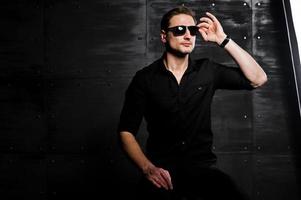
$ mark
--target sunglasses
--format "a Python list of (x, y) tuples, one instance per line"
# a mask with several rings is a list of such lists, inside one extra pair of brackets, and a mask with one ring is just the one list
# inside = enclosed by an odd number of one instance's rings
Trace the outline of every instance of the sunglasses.
[(172, 32), (174, 36), (181, 36), (185, 34), (187, 29), (187, 27), (189, 31), (191, 36), (193, 36), (197, 35), (199, 28), (200, 27), (194, 26), (186, 26), (182, 25), (180, 26), (176, 26), (165, 29), (168, 31), (171, 31)]

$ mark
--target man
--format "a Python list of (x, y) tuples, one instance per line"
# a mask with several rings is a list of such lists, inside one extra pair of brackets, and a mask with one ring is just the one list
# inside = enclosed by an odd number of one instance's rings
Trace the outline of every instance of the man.
[[(182, 6), (171, 10), (164, 15), (161, 22), (161, 40), (166, 49), (162, 57), (150, 65), (138, 71), (133, 78), (126, 92), (126, 96), (118, 127), (118, 131), (122, 145), (125, 151), (143, 173), (144, 177), (139, 185), (139, 199), (175, 199), (179, 198), (202, 199), (243, 199), (244, 196), (228, 176), (215, 167), (216, 157), (212, 152), (212, 137), (210, 115), (210, 107), (214, 93), (216, 89), (253, 89), (262, 85), (268, 80), (264, 71), (252, 57), (225, 34), (221, 25), (215, 16), (207, 12), (205, 17), (200, 18), (200, 22), (196, 25), (194, 13), (186, 7)], [(189, 57), (194, 48), (197, 33), (200, 33), (204, 41), (214, 42), (230, 54), (240, 68), (230, 68), (207, 59), (194, 60)], [(149, 135), (145, 154), (135, 138), (143, 117), (145, 118)]]

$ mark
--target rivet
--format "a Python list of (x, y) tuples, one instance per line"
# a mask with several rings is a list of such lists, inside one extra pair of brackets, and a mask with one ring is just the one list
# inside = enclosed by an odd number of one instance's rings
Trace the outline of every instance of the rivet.
[(248, 38), (245, 36), (242, 38), (245, 40)]
[(257, 39), (261, 39), (261, 36), (257, 36)]
[(214, 146), (211, 148), (214, 150), (217, 148)]
[(261, 147), (259, 146), (258, 145), (257, 150), (261, 150)]
[(244, 115), (245, 120), (247, 117), (247, 115)]
[(245, 2), (242, 4), (245, 6), (248, 4)]
[(245, 145), (244, 150), (247, 150), (249, 148), (246, 146)]
[(202, 90), (202, 89), (201, 85), (199, 88), (198, 86), (198, 90)]
[(259, 118), (261, 118), (261, 115), (259, 114), (256, 116)]
[(215, 5), (215, 3), (210, 4), (214, 7)]
[(258, 1), (257, 6), (261, 6), (261, 3), (259, 2)]

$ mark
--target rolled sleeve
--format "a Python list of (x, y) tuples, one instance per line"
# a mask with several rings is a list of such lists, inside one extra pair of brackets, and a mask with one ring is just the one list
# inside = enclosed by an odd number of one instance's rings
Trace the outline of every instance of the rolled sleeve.
[(240, 90), (244, 89), (247, 90), (251, 90), (255, 88), (251, 85), (251, 83), (245, 76), (242, 72), (240, 68), (236, 67), (231, 67), (217, 63), (213, 61), (210, 61), (214, 69), (214, 73), (216, 89), (223, 89)]
[(133, 135), (137, 135), (142, 119), (144, 114), (146, 101), (145, 88), (145, 81), (142, 74), (141, 75), (141, 71), (138, 71), (133, 78), (128, 87), (125, 93), (125, 98), (123, 106), (121, 113), (119, 122), (117, 130), (119, 132), (123, 131), (127, 131), (133, 134)]

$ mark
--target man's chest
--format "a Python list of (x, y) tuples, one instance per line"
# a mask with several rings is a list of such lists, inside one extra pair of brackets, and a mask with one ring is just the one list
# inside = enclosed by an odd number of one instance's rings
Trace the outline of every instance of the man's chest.
[(151, 79), (148, 90), (148, 101), (150, 105), (154, 108), (162, 109), (168, 111), (174, 111), (179, 107), (183, 108), (196, 106), (204, 101), (212, 98), (214, 92), (213, 81), (210, 77), (205, 77), (196, 73), (189, 74), (184, 74), (181, 78), (180, 82), (177, 81), (177, 76), (167, 75), (156, 76)]

